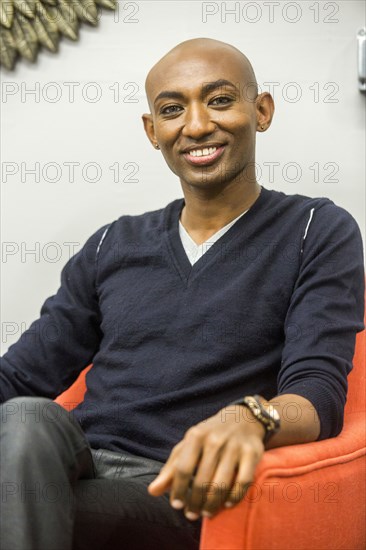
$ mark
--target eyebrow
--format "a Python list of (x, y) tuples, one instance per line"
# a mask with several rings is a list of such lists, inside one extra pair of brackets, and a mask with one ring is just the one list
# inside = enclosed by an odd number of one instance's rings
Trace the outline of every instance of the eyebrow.
[(206, 83), (202, 88), (202, 95), (205, 96), (212, 91), (213, 91), (219, 88), (226, 87), (230, 87), (234, 89), (238, 92), (240, 92), (239, 91), (236, 85), (229, 81), (224, 79), (219, 79), (219, 80), (212, 82)]
[[(202, 87), (202, 97), (204, 97), (213, 91), (219, 88), (226, 87), (230, 87), (234, 89), (238, 92), (238, 88), (231, 82), (225, 79), (221, 79), (211, 82), (205, 83)], [(174, 91), (164, 90), (158, 94), (154, 101), (154, 104), (161, 99), (174, 99), (181, 100), (185, 98), (183, 93)]]

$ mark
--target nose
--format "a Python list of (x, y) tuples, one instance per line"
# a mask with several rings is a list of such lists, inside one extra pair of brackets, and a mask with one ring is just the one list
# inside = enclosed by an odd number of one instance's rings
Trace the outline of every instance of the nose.
[(216, 124), (210, 119), (210, 114), (205, 106), (201, 104), (195, 104), (188, 107), (185, 114), (184, 125), (182, 133), (185, 137), (189, 137), (193, 139), (197, 140), (201, 138), (214, 132), (216, 128)]

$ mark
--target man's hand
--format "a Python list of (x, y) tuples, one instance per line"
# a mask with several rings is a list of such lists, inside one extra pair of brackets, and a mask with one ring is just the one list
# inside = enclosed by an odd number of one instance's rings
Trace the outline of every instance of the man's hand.
[(197, 519), (202, 515), (210, 518), (224, 506), (229, 507), (239, 502), (243, 497), (254, 476), (254, 471), (264, 452), (263, 438), (265, 429), (254, 417), (249, 410), (239, 405), (225, 407), (215, 415), (189, 429), (182, 440), (174, 447), (167, 461), (156, 478), (148, 487), (149, 494), (159, 496), (170, 489), (170, 503), (175, 509), (185, 508), (186, 518), (193, 520)]

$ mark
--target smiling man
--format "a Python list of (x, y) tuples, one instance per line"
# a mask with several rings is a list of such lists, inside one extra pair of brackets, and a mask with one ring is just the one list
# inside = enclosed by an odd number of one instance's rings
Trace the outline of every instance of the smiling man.
[[(2, 419), (2, 550), (130, 549), (193, 549), (199, 546), (201, 518), (215, 516), (222, 508), (235, 506), (243, 498), (265, 449), (336, 436), (341, 431), (348, 373), (351, 369), (356, 332), (362, 330), (364, 269), (360, 232), (352, 217), (329, 200), (287, 195), (258, 185), (255, 172), (255, 136), (269, 128), (275, 110), (269, 93), (258, 94), (255, 76), (247, 58), (234, 47), (215, 40), (195, 38), (176, 46), (152, 68), (145, 83), (150, 112), (142, 116), (147, 136), (181, 182), (184, 197), (161, 209), (138, 216), (124, 216), (97, 231), (63, 269), (60, 291), (45, 302), (39, 318), (2, 359), (1, 381)], [(90, 361), (85, 398), (71, 416), (51, 400), (65, 389)], [(58, 489), (58, 498), (47, 498), (50, 486)]]

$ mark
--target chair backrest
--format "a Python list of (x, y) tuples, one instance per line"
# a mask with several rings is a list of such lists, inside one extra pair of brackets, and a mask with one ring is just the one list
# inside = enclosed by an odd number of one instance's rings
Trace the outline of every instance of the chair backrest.
[(88, 365), (80, 374), (74, 383), (65, 391), (56, 398), (55, 401), (66, 409), (70, 411), (83, 401), (86, 390), (86, 385), (85, 376), (92, 366), (93, 365)]
[[(345, 415), (356, 412), (366, 412), (366, 334), (365, 330), (362, 332), (357, 334), (355, 352), (353, 362), (353, 369), (348, 377), (348, 390), (347, 401), (345, 409)], [(366, 311), (365, 313), (365, 326), (366, 324)]]

